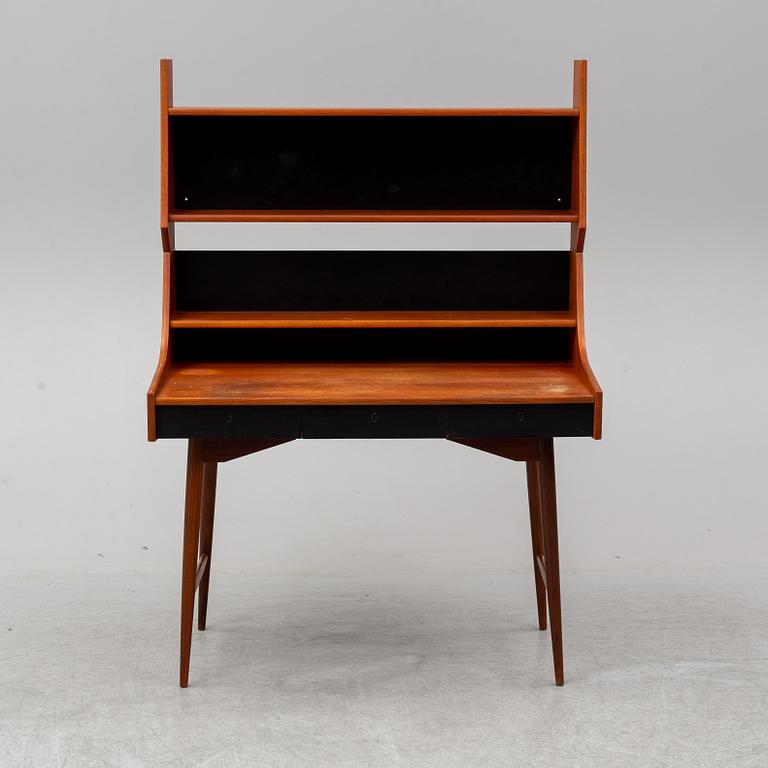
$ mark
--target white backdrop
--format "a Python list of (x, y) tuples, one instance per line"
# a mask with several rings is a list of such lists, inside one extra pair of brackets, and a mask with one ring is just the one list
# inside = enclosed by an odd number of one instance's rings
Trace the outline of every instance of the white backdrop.
[[(2, 330), (0, 461), (0, 574), (176, 571), (180, 565), (184, 447), (181, 441), (146, 442), (145, 393), (155, 365), (160, 335), (161, 250), (158, 226), (158, 58), (174, 58), (176, 104), (294, 106), (564, 106), (570, 104), (572, 58), (589, 58), (589, 226), (585, 251), (587, 334), (591, 362), (606, 393), (604, 441), (565, 439), (556, 442), (563, 568), (567, 569), (763, 564), (768, 527), (764, 491), (766, 404), (766, 211), (768, 95), (764, 75), (765, 5), (757, 2), (493, 2), (205, 2), (4, 2), (0, 18), (0, 69), (3, 115), (0, 124), (0, 319)], [(481, 571), (531, 567), (523, 467), (441, 441), (297, 442), (221, 467), (214, 569), (254, 573), (375, 574), (380, 572)], [(274, 248), (470, 248), (567, 247), (566, 230), (535, 231), (531, 225), (273, 225), (224, 227), (223, 242), (209, 225), (181, 229), (180, 245)]]

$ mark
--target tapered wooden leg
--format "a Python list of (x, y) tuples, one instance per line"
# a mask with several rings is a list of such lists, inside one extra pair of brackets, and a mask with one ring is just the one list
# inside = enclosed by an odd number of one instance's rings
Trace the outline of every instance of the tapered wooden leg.
[(217, 463), (213, 461), (206, 461), (203, 465), (202, 500), (201, 507), (200, 536), (200, 556), (206, 558), (204, 569), (199, 585), (198, 606), (198, 630), (206, 630), (207, 607), (210, 577), (216, 489), (217, 473)]
[(194, 603), (198, 557), (198, 548), (200, 532), (200, 515), (202, 496), (203, 474), (203, 439), (190, 439), (188, 447), (185, 504), (183, 552), (181, 602), (180, 651), (180, 686), (185, 689), (188, 683)]
[(546, 585), (542, 570), (545, 555), (543, 541), (541, 510), (541, 501), (539, 483), (538, 461), (533, 460), (527, 460), (526, 465), (527, 483), (530, 517), (534, 574), (538, 614), (538, 624), (540, 630), (547, 630), (547, 625)]
[(546, 584), (549, 612), (549, 618), (553, 655), (554, 672), (556, 685), (560, 686), (564, 683), (559, 562), (553, 439), (549, 438), (540, 438), (538, 442), (539, 454), (539, 481), (545, 560)]

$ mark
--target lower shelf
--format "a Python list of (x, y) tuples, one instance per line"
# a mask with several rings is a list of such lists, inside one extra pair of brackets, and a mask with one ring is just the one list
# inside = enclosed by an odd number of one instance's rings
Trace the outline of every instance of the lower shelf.
[(222, 405), (226, 406), (297, 405), (368, 405), (561, 404), (594, 403), (594, 392), (571, 365), (561, 363), (451, 362), (309, 362), (190, 363), (176, 364), (165, 371), (156, 395), (156, 405)]

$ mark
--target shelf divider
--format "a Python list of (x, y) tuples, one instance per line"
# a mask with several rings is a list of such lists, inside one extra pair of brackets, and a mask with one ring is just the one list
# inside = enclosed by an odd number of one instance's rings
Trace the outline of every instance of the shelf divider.
[(275, 107), (215, 107), (171, 106), (168, 111), (170, 116), (177, 117), (232, 116), (328, 116), (462, 116), (474, 117), (483, 116), (522, 117), (579, 117), (579, 107), (557, 108), (544, 108), (530, 107), (516, 108), (494, 107), (464, 108), (335, 108), (311, 107), (307, 108)]
[(492, 327), (499, 328), (567, 328), (576, 326), (576, 316), (568, 311), (345, 311), (219, 311), (215, 312), (176, 312), (172, 315), (170, 324), (172, 328), (407, 328)]
[(190, 210), (182, 211), (174, 210), (169, 213), (169, 220), (173, 222), (439, 222), (517, 222), (540, 223), (573, 223), (578, 221), (578, 213), (571, 211), (544, 211), (536, 210), (526, 211), (484, 210), (437, 210), (433, 211), (411, 210), (394, 211), (372, 210)]

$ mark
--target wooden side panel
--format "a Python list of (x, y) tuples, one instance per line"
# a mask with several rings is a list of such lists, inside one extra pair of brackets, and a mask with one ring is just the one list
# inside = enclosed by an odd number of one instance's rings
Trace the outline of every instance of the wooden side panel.
[(575, 132), (573, 152), (572, 191), (572, 207), (577, 213), (579, 219), (571, 224), (571, 249), (579, 252), (583, 251), (586, 232), (586, 153), (587, 107), (587, 60), (575, 60), (574, 65), (573, 106), (579, 110), (579, 116), (575, 123)]
[(600, 439), (602, 435), (602, 410), (603, 394), (587, 359), (584, 318), (583, 271), (583, 251), (586, 233), (587, 219), (586, 213), (587, 113), (587, 60), (575, 60), (574, 65), (573, 106), (580, 112), (575, 124), (572, 182), (572, 195), (573, 207), (577, 214), (577, 220), (571, 224), (571, 293), (570, 310), (576, 317), (576, 332), (573, 338), (574, 345), (573, 356), (575, 366), (594, 393), (595, 400), (594, 411), (593, 438)]
[(174, 292), (174, 225), (169, 219), (171, 192), (171, 180), (169, 136), (169, 110), (173, 103), (172, 60), (163, 58), (160, 63), (160, 226), (163, 249), (163, 286), (161, 343), (158, 363), (147, 394), (148, 422), (148, 439), (154, 442), (157, 438), (155, 399), (166, 367), (172, 358), (170, 352), (170, 317), (175, 305)]
[(161, 184), (160, 204), (161, 210), (160, 223), (162, 243), (164, 252), (171, 252), (174, 248), (174, 225), (169, 219), (170, 202), (172, 198), (172, 177), (169, 120), (169, 110), (173, 104), (173, 91), (172, 60), (163, 58), (160, 62), (160, 140)]

